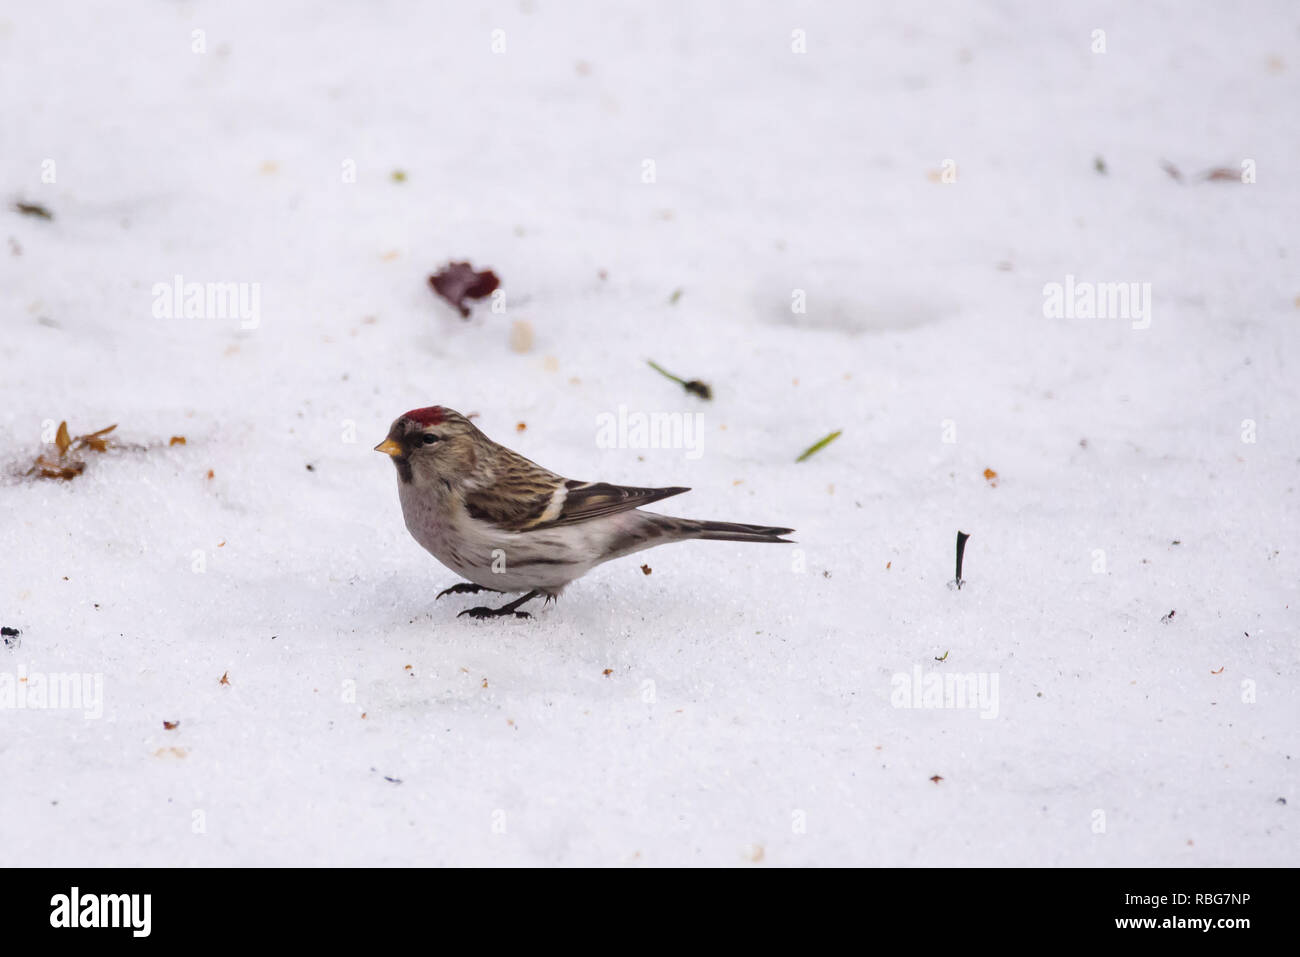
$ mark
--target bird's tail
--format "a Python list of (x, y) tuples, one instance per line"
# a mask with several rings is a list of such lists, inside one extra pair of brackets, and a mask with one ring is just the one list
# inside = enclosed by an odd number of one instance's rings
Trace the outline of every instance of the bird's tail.
[(788, 528), (716, 521), (703, 521), (683, 519), (675, 519), (684, 537), (706, 540), (749, 542), (794, 543), (789, 539), (780, 537), (791, 533), (795, 530)]

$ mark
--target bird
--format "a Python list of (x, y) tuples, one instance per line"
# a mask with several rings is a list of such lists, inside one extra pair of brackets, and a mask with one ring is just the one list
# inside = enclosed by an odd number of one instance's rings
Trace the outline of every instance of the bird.
[(543, 595), (548, 605), (571, 583), (601, 563), (661, 544), (694, 539), (743, 542), (791, 543), (792, 528), (678, 518), (641, 510), (643, 506), (690, 491), (687, 487), (644, 488), (566, 479), (485, 436), (464, 414), (438, 405), (408, 411), (394, 420), (386, 438), (374, 448), (390, 456), (397, 473), (399, 498), (406, 527), (417, 543), (466, 581), (443, 590), (436, 597), (485, 591), (526, 594), (497, 608), (475, 607), (459, 613), (478, 620), (505, 616), (532, 617), (519, 607)]

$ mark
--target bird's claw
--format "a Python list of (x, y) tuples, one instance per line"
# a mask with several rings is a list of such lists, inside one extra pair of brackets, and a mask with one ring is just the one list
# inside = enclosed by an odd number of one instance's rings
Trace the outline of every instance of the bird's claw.
[(484, 586), (470, 583), (458, 583), (442, 591), (435, 596), (435, 601), (448, 594), (472, 594), (487, 590)]
[(507, 617), (513, 614), (516, 618), (523, 619), (532, 618), (531, 614), (527, 612), (515, 611), (519, 606), (537, 597), (540, 592), (536, 589), (515, 600), (495, 609), (484, 606), (480, 606), (464, 610), (457, 617), (468, 615), (477, 620), (499, 617)]
[(527, 619), (532, 617), (530, 613), (522, 611), (516, 611), (506, 608), (494, 609), (482, 606), (465, 610), (459, 613), (457, 617), (468, 615), (477, 620), (481, 620), (513, 614), (516, 618)]

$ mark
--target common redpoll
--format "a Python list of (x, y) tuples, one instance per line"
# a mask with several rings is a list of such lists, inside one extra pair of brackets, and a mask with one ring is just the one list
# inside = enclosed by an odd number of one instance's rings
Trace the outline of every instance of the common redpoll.
[(399, 496), (406, 525), (414, 539), (446, 566), (468, 580), (439, 593), (526, 592), (524, 596), (495, 609), (479, 606), (460, 613), (479, 619), (506, 615), (529, 616), (517, 608), (538, 596), (555, 597), (570, 583), (600, 563), (660, 544), (695, 539), (749, 542), (788, 542), (789, 528), (675, 518), (640, 510), (641, 506), (690, 490), (684, 487), (640, 488), (567, 480), (489, 439), (463, 415), (441, 406), (410, 410), (393, 422), (387, 438), (375, 448), (391, 456), (397, 471)]

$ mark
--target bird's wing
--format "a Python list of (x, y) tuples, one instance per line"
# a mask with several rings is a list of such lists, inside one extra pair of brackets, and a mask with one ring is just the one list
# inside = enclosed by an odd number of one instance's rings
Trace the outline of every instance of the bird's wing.
[(484, 484), (465, 489), (465, 504), (471, 518), (484, 521), (506, 530), (519, 531), (531, 527), (554, 509), (553, 504), (558, 492), (563, 497), (566, 482), (563, 478), (508, 450), (503, 450), (499, 466)]
[(498, 477), (491, 487), (470, 491), (464, 500), (471, 517), (511, 531), (524, 531), (573, 524), (634, 508), (688, 491), (685, 487), (657, 488), (624, 487), (605, 483), (589, 483), (572, 480), (555, 482), (541, 481), (536, 473), (508, 473)]
[(619, 486), (604, 482), (588, 483), (572, 481), (565, 483), (566, 493), (558, 515), (548, 522), (552, 525), (564, 525), (578, 523), (602, 516), (637, 508), (653, 502), (689, 491), (688, 487), (648, 488)]

